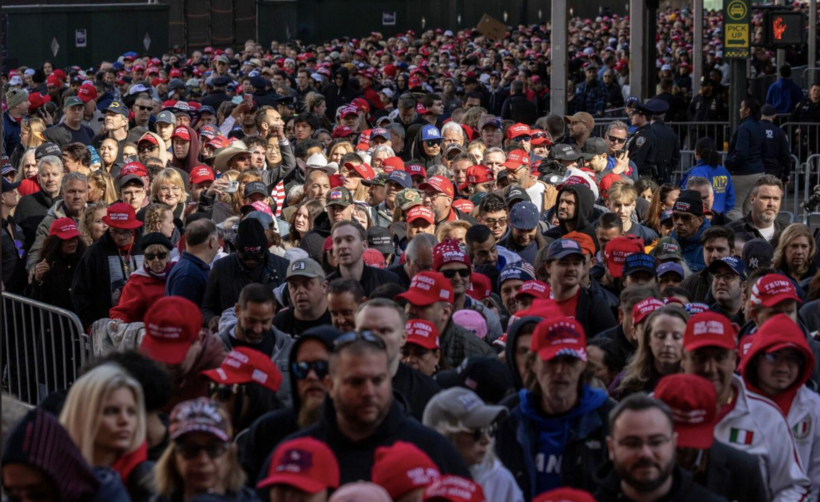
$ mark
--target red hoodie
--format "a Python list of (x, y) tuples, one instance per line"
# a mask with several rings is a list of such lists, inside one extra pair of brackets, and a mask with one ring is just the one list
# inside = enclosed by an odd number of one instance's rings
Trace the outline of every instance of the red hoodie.
[[(785, 314), (779, 314), (767, 320), (755, 334), (751, 347), (746, 355), (742, 357), (739, 370), (748, 389), (756, 393), (769, 398), (779, 406), (784, 416), (787, 416), (795, 396), (800, 388), (810, 379), (815, 365), (814, 355), (809, 346), (803, 331), (794, 321)], [(797, 349), (804, 355), (805, 360), (802, 368), (802, 372), (792, 386), (785, 391), (775, 396), (769, 396), (757, 386), (756, 362), (758, 354), (763, 354), (790, 347)]]

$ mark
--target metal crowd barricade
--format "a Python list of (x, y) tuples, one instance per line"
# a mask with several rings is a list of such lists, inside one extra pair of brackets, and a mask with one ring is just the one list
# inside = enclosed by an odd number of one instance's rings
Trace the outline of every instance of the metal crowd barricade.
[(800, 211), (800, 203), (802, 202), (800, 199), (800, 179), (803, 172), (803, 167), (798, 158), (793, 153), (791, 157), (793, 165), (793, 169), (791, 175), (791, 181), (794, 185), (793, 216), (795, 220), (799, 217)]
[(3, 291), (3, 344), (2, 361), (3, 389), (28, 404), (36, 405), (49, 394), (57, 390), (66, 389), (77, 379), (79, 370), (92, 353), (90, 337), (83, 332), (82, 324), (76, 315), (72, 312)]
[(666, 124), (673, 128), (680, 140), (681, 150), (694, 150), (697, 140), (704, 137), (709, 137), (715, 140), (718, 151), (723, 151), (730, 138), (728, 122), (667, 122)]
[(792, 149), (792, 153), (803, 163), (811, 156), (820, 153), (820, 123), (796, 122), (791, 122), (787, 121), (779, 125), (785, 132)]
[[(681, 157), (680, 165), (677, 170), (673, 171), (672, 178), (672, 184), (678, 185), (683, 178), (684, 174), (697, 164), (694, 150), (682, 150), (680, 151)], [(725, 164), (726, 152), (719, 152), (723, 164)]]
[(806, 68), (803, 72), (803, 80), (801, 88), (808, 89), (810, 84), (820, 82), (820, 68)]
[[(815, 154), (808, 158), (804, 166), (805, 177), (804, 184), (804, 198), (799, 202), (801, 203), (809, 199), (814, 191), (814, 187), (818, 184), (818, 179), (820, 179), (820, 154)], [(812, 211), (808, 208), (805, 208), (803, 214), (803, 220), (804, 224), (809, 225), (812, 216), (820, 216), (820, 206), (815, 206)]]

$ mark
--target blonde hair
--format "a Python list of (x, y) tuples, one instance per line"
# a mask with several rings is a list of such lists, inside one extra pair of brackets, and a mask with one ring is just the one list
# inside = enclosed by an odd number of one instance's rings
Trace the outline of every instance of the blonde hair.
[(773, 268), (778, 269), (783, 269), (784, 265), (786, 249), (791, 242), (800, 237), (804, 237), (808, 240), (809, 246), (809, 252), (804, 266), (800, 270), (789, 271), (802, 276), (808, 272), (812, 264), (813, 258), (816, 253), (816, 245), (810, 229), (805, 224), (799, 223), (793, 223), (783, 230), (779, 238), (777, 248), (775, 249), (773, 261)]
[(624, 397), (635, 392), (646, 391), (646, 385), (650, 381), (655, 360), (651, 350), (650, 338), (653, 334), (652, 326), (655, 320), (662, 315), (680, 318), (684, 323), (688, 322), (689, 316), (687, 312), (682, 306), (674, 304), (668, 304), (651, 313), (646, 320), (646, 326), (642, 336), (638, 341), (638, 346), (634, 356), (624, 370), (624, 376), (617, 390)]
[(162, 203), (151, 203), (146, 208), (144, 218), (144, 233), (158, 232), (165, 212), (172, 212), (170, 206)]
[(94, 213), (99, 210), (107, 210), (109, 204), (103, 201), (98, 201), (97, 203), (93, 203), (88, 205), (78, 225), (78, 230), (81, 234), (81, 238), (87, 247), (94, 242), (91, 238), (91, 226), (93, 225)]
[[(239, 177), (241, 173), (236, 170), (228, 170), (223, 173), (221, 177), (225, 178), (229, 181), (236, 181)], [(229, 194), (225, 193), (218, 199), (222, 202), (229, 205), (233, 208), (234, 204), (234, 197), (237, 193)]]
[[(167, 447), (153, 469), (154, 485), (158, 494), (171, 499), (184, 489), (184, 482), (179, 472), (175, 456), (173, 440)], [(226, 453), (228, 457), (228, 469), (225, 475), (225, 488), (227, 493), (237, 493), (244, 487), (247, 477), (239, 462), (236, 443), (231, 442)], [(221, 404), (217, 409), (225, 422), (230, 424), (230, 416)], [(229, 424), (229, 436), (233, 436)]]
[(34, 159), (36, 153), (35, 149), (27, 149), (21, 156), (19, 162), (17, 166), (15, 166), (18, 170), (17, 174), (15, 177), (15, 182), (22, 181), (25, 179), (25, 169), (24, 167), (26, 158), (30, 156)]
[(346, 149), (346, 153), (356, 152), (355, 151), (354, 145), (348, 141), (341, 141), (331, 145), (327, 155), (328, 160), (331, 159), (335, 151), (339, 148), (343, 147)]
[(180, 199), (179, 203), (183, 203), (188, 199), (188, 194), (181, 175), (174, 168), (166, 168), (157, 173), (151, 185), (151, 197), (154, 202), (160, 202), (158, 198), (160, 186), (166, 184), (170, 183), (180, 188)]
[(105, 400), (112, 392), (125, 387), (133, 393), (136, 404), (136, 431), (125, 453), (133, 452), (142, 445), (146, 437), (146, 419), (143, 392), (140, 383), (118, 365), (109, 363), (97, 367), (82, 376), (70, 387), (65, 404), (58, 420), (65, 428), (89, 464), (94, 465), (94, 447)]
[(462, 220), (456, 220), (452, 221), (446, 222), (440, 225), (436, 231), (436, 237), (439, 243), (447, 238), (449, 233), (453, 230), (460, 228), (468, 231), (471, 226), (469, 222)]
[(45, 140), (43, 134), (47, 128), (45, 121), (41, 118), (37, 117), (33, 117), (28, 120), (28, 125), (24, 122), (21, 123), (21, 129), (27, 129), (29, 133), (29, 137), (27, 141), (23, 146), (27, 148), (36, 148), (45, 143)]
[(104, 191), (103, 201), (107, 204), (111, 204), (118, 200), (116, 188), (114, 182), (114, 178), (108, 173), (102, 170), (98, 170), (91, 173), (88, 177), (88, 182), (93, 183)]
[(480, 152), (482, 159), (487, 147), (483, 142), (477, 140), (470, 143), (467, 147), (467, 152), (472, 154), (475, 156), (473, 153), (474, 150), (478, 150)]
[(487, 113), (487, 110), (479, 106), (475, 106), (477, 107), (470, 108), (463, 116), (460, 123), (466, 125), (479, 132), (479, 122), (482, 116)]
[(637, 189), (632, 185), (622, 181), (619, 181), (612, 184), (607, 193), (607, 201), (619, 202), (627, 205), (635, 203), (638, 196)]

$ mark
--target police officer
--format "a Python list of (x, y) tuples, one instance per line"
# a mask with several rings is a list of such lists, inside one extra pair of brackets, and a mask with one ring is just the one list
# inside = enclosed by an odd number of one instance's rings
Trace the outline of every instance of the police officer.
[[(726, 103), (721, 94), (717, 91), (715, 82), (704, 76), (701, 80), (701, 87), (697, 96), (693, 98), (689, 106), (688, 115), (689, 122), (715, 122), (728, 120), (728, 111)], [(726, 137), (722, 126), (710, 127), (703, 125), (698, 125), (689, 128), (689, 133), (692, 139), (689, 143), (693, 145), (699, 138), (707, 136), (712, 137), (721, 150)]]
[(251, 78), (250, 82), (254, 89), (253, 96), (253, 100), (257, 103), (259, 107), (266, 106), (271, 106), (275, 108), (277, 103), (277, 99), (280, 96), (270, 89), (270, 83), (265, 77), (258, 75)]
[(788, 139), (785, 132), (778, 126), (773, 123), (776, 114), (776, 109), (771, 105), (768, 104), (761, 107), (761, 116), (760, 125), (764, 128), (767, 147), (763, 153), (763, 161), (766, 174), (771, 174), (782, 180), (784, 184), (788, 184), (790, 173), (791, 164), (790, 147)]
[(805, 159), (808, 155), (813, 154), (820, 153), (820, 80), (811, 84), (809, 88), (809, 98), (799, 103), (791, 115), (791, 122), (811, 123), (816, 125), (810, 126), (801, 126), (798, 130), (799, 147), (795, 149), (801, 159)]
[(680, 140), (675, 130), (664, 122), (664, 118), (670, 108), (668, 102), (658, 99), (652, 99), (645, 106), (652, 114), (651, 127), (657, 138), (656, 163), (658, 167), (659, 178), (657, 179), (658, 183), (666, 183), (670, 181), (672, 175), (676, 169), (680, 167)]
[(283, 122), (286, 122), (294, 115), (296, 107), (296, 98), (293, 96), (280, 96), (276, 101), (276, 107), (282, 118)]
[(627, 148), (630, 160), (635, 163), (641, 176), (650, 176), (656, 180), (659, 178), (658, 168), (656, 159), (658, 146), (657, 141), (657, 137), (650, 124), (650, 119), (654, 113), (643, 104), (636, 104), (630, 117), (631, 124), (637, 128), (635, 132), (629, 140)]

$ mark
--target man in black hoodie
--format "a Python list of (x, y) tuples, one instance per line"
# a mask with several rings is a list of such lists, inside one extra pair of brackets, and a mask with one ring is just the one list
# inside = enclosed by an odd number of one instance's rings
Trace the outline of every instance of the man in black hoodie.
[(292, 344), (289, 356), (289, 368), (292, 406), (266, 413), (254, 422), (245, 434), (237, 438), (240, 448), (240, 461), (248, 477), (248, 484), (255, 485), (266, 459), (279, 443), (286, 437), (317, 422), (321, 414), (321, 407), (328, 390), (323, 380), (328, 373), (328, 360), (333, 347), (333, 340), (342, 332), (330, 326), (321, 326), (306, 331)]
[(334, 72), (333, 79), (333, 83), (328, 86), (325, 92), (325, 97), (327, 105), (326, 117), (332, 122), (335, 122), (335, 114), (338, 108), (349, 103), (361, 94), (349, 85), (349, 71), (346, 67), (341, 67)]
[(381, 339), (371, 335), (353, 333), (336, 339), (329, 363), (328, 393), (329, 399), (325, 401), (319, 423), (296, 433), (288, 438), (311, 437), (327, 444), (338, 458), (342, 484), (361, 480), (370, 481), (376, 449), (400, 441), (412, 443), (427, 454), (438, 466), (442, 475), (452, 474), (471, 479), (470, 473), (461, 457), (449, 441), (405, 414), (400, 404), (393, 397), (392, 380), (389, 376), (387, 349)]
[(592, 224), (595, 196), (589, 188), (583, 185), (576, 184), (565, 186), (559, 190), (555, 207), (559, 225), (545, 232), (543, 236), (557, 239), (572, 231), (584, 233), (592, 237), (597, 253), (599, 246), (595, 230)]

